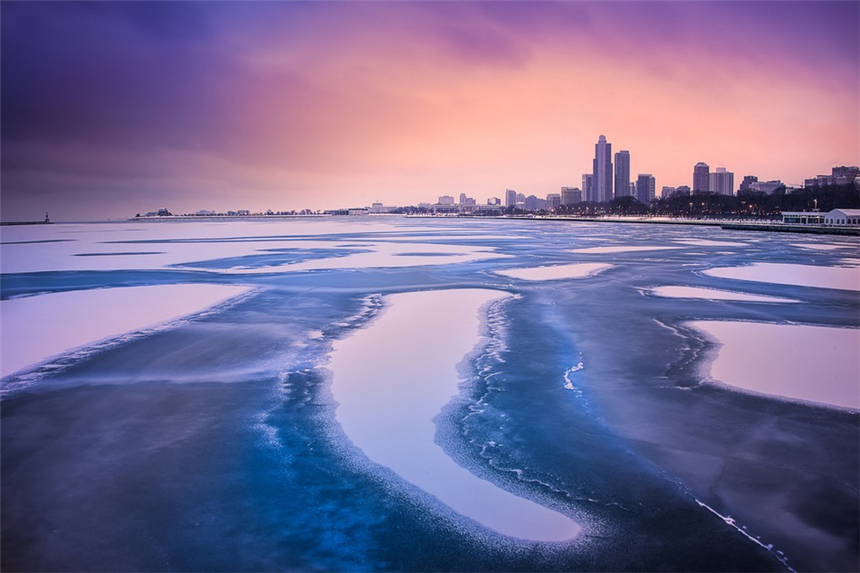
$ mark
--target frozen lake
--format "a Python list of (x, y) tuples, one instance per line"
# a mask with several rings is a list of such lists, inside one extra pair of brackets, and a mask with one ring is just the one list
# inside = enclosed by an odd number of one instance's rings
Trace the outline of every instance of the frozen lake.
[(860, 554), (860, 474), (860, 240), (677, 226), (573, 222), (346, 217), (328, 220), (93, 223), (3, 227), (0, 254), (2, 543), (4, 570), (248, 571), (271, 570), (334, 571), (855, 570)]

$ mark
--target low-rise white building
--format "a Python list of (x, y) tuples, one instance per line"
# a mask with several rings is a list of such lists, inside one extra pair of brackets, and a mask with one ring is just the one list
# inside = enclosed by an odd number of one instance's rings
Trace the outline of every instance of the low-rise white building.
[(824, 223), (830, 225), (860, 225), (860, 209), (835, 209), (828, 212), (825, 216)]
[(808, 212), (804, 211), (805, 212), (782, 212), (782, 219), (783, 223), (792, 224), (824, 224), (825, 214), (817, 211)]

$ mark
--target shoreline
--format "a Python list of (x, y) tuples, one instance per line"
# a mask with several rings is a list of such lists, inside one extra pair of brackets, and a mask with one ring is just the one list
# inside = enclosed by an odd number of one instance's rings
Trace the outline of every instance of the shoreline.
[[(582, 527), (567, 516), (502, 489), (490, 482), (477, 477), (451, 459), (436, 442), (436, 417), (458, 392), (461, 379), (457, 367), (464, 356), (471, 355), (482, 342), (481, 315), (489, 304), (511, 295), (505, 291), (475, 288), (405, 292), (386, 296), (387, 309), (371, 324), (334, 343), (327, 369), (332, 373), (331, 394), (337, 405), (336, 418), (348, 439), (374, 463), (387, 467), (403, 479), (433, 496), (457, 513), (503, 535), (538, 542), (567, 542), (578, 536)], [(415, 328), (416, 317), (421, 317), (421, 328)]]

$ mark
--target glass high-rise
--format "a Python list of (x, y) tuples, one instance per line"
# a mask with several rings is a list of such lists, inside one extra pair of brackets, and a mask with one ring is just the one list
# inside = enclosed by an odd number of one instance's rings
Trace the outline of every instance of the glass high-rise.
[(615, 174), (614, 185), (615, 197), (622, 197), (630, 194), (630, 155), (628, 150), (621, 150), (615, 154)]
[(600, 135), (598, 141), (595, 146), (595, 158), (593, 162), (593, 179), (592, 183), (593, 191), (593, 197), (588, 200), (599, 202), (605, 202), (610, 201), (613, 197), (613, 169), (611, 157), (611, 144), (607, 142), (605, 135)]
[(700, 162), (694, 166), (693, 181), (693, 186), (692, 191), (695, 192), (699, 191), (702, 192), (707, 192), (710, 188), (710, 176), (708, 163)]

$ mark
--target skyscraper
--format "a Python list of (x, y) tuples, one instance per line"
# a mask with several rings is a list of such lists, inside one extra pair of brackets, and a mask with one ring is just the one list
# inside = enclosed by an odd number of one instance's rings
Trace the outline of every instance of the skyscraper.
[(655, 199), (655, 191), (656, 185), (655, 178), (650, 174), (639, 174), (636, 181), (637, 200), (645, 205), (649, 205), (651, 200)]
[(693, 185), (692, 192), (706, 192), (710, 190), (709, 169), (708, 163), (700, 162), (694, 166), (693, 181)]
[(621, 150), (615, 154), (615, 176), (614, 183), (615, 197), (621, 197), (630, 194), (630, 158), (629, 151), (625, 150)]
[(585, 194), (585, 200), (591, 202), (596, 200), (594, 196), (593, 174), (583, 174), (582, 179), (582, 189)]
[(593, 196), (590, 200), (598, 202), (605, 202), (610, 201), (613, 197), (613, 171), (611, 157), (611, 144), (607, 142), (605, 135), (600, 135), (598, 141), (595, 145), (595, 158), (593, 161)]
[(510, 189), (506, 189), (505, 194), (505, 206), (512, 206), (516, 205), (516, 196), (517, 194), (515, 190)]

